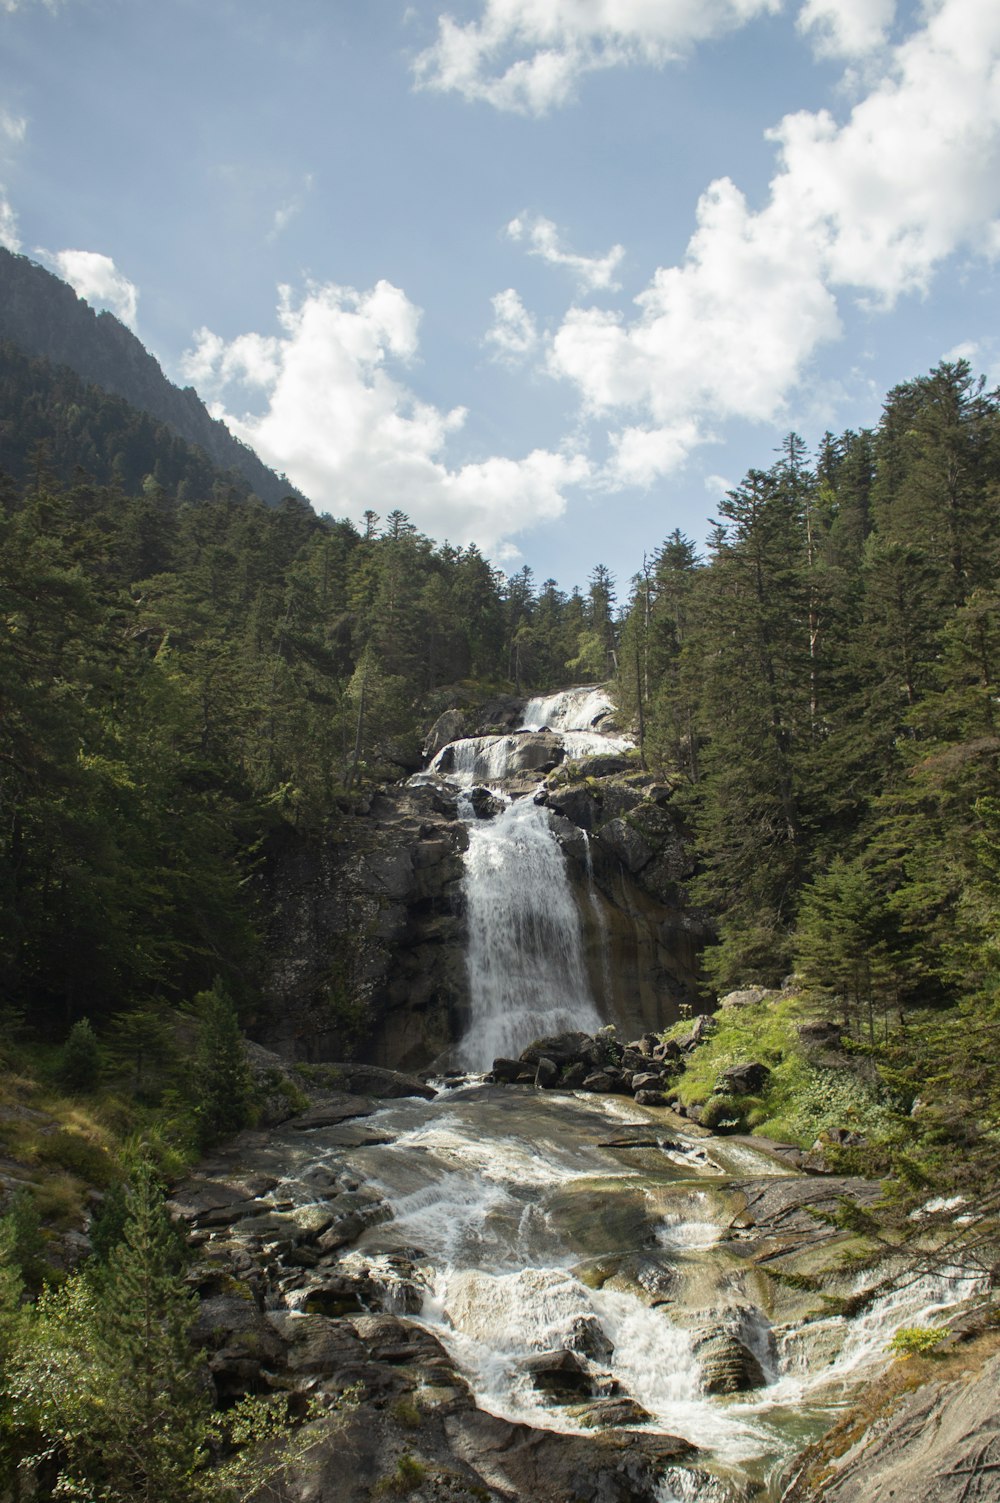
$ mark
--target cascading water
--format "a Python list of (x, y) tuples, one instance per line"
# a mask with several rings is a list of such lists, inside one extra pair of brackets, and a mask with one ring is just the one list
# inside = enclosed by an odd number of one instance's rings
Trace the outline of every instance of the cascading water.
[[(424, 777), (440, 778), (460, 791), (459, 810), (470, 826), (463, 885), (468, 925), (467, 967), (470, 991), (470, 1020), (457, 1052), (457, 1063), (470, 1070), (487, 1070), (495, 1057), (516, 1055), (531, 1039), (571, 1029), (594, 1031), (603, 1023), (590, 988), (584, 956), (583, 920), (569, 880), (565, 858), (552, 829), (549, 814), (529, 797), (517, 798), (491, 820), (478, 820), (468, 792), (479, 785), (507, 799), (503, 786), (515, 778), (540, 783), (555, 754), (570, 759), (625, 752), (633, 745), (627, 738), (605, 734), (593, 727), (614, 708), (603, 690), (585, 686), (527, 702), (519, 729), (506, 734), (462, 738), (441, 748)], [(601, 915), (591, 880), (589, 910)], [(605, 977), (605, 1002), (611, 986)], [(523, 796), (524, 781), (514, 785)]]
[(488, 1069), (496, 1056), (515, 1057), (529, 1040), (573, 1028), (593, 1032), (602, 1025), (589, 988), (583, 954), (581, 919), (566, 871), (564, 856), (550, 829), (548, 811), (526, 799), (512, 804), (494, 820), (471, 823), (465, 869), (465, 894), (468, 922), (467, 959), (471, 1001), (470, 1025), (459, 1048), (460, 1062), (469, 1069)]

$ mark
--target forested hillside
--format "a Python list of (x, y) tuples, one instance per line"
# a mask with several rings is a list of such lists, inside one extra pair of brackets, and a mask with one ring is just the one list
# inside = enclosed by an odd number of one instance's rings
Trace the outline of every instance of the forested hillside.
[[(676, 532), (647, 560), (620, 615), (607, 569), (596, 565), (586, 593), (496, 572), (474, 547), (435, 546), (398, 511), (354, 525), (320, 518), (294, 499), (273, 510), (199, 471), (191, 458), (108, 402), (97, 414), (57, 376), (7, 350), (3, 376), (8, 407), (34, 419), (3, 492), (0, 788), (3, 802), (0, 976), (5, 1007), (31, 1031), (60, 1035), (85, 1016), (102, 1032), (133, 1011), (180, 1005), (221, 977), (249, 1015), (257, 993), (263, 925), (254, 879), (279, 829), (333, 840), (363, 789), (418, 768), (425, 729), (444, 708), (618, 674), (618, 695), (650, 768), (672, 781), (693, 833), (699, 864), (691, 895), (715, 918), (719, 940), (703, 954), (707, 986), (776, 982), (794, 967), (856, 1037), (881, 1041), (918, 1006), (958, 1004), (990, 1028), (996, 956), (1000, 823), (994, 681), (998, 655), (996, 514), (1000, 479), (999, 401), (960, 362), (893, 390), (877, 431), (824, 436), (814, 459), (793, 435), (769, 470), (754, 471), (721, 503), (706, 557)], [(132, 470), (61, 482), (47, 467), (50, 453), (64, 476), (75, 434), (84, 452), (91, 423), (117, 434)]]
[(276, 506), (287, 493), (305, 499), (287, 479), (268, 469), (251, 449), (233, 436), (222, 422), (212, 418), (193, 388), (176, 388), (134, 334), (110, 312), (96, 313), (69, 285), (27, 257), (0, 247), (0, 340), (10, 341), (30, 356), (70, 368), (85, 382), (118, 396), (171, 430), (174, 435), (202, 449), (218, 469), (235, 470), (266, 503)]
[(998, 752), (995, 687), (1000, 641), (997, 588), (1000, 425), (999, 399), (958, 362), (892, 390), (877, 431), (824, 436), (813, 459), (795, 434), (769, 469), (754, 471), (720, 503), (705, 560), (675, 532), (637, 576), (622, 633), (619, 687), (624, 705), (641, 721), (646, 758), (683, 778), (703, 865), (697, 892), (717, 915), (721, 940), (705, 956), (708, 973), (722, 987), (749, 979), (775, 983), (794, 963), (879, 1027), (901, 1000), (939, 998), (983, 982), (995, 963)]

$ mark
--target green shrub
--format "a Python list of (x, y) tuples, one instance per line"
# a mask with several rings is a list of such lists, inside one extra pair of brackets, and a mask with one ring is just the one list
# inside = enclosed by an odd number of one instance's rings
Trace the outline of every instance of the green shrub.
[(108, 1152), (90, 1141), (80, 1133), (61, 1129), (40, 1138), (35, 1155), (42, 1164), (61, 1168), (94, 1186), (107, 1187), (117, 1176), (117, 1167)]
[(61, 1085), (70, 1091), (91, 1092), (99, 1087), (102, 1070), (102, 1062), (100, 1045), (88, 1018), (83, 1018), (73, 1025), (64, 1044), (57, 1069), (57, 1077)]
[(904, 1359), (916, 1356), (927, 1356), (933, 1354), (944, 1340), (946, 1333), (940, 1329), (924, 1326), (899, 1328), (887, 1345), (886, 1350)]
[(745, 1113), (745, 1104), (731, 1095), (713, 1095), (702, 1110), (699, 1120), (700, 1124), (708, 1128), (738, 1132), (744, 1131), (746, 1126)]

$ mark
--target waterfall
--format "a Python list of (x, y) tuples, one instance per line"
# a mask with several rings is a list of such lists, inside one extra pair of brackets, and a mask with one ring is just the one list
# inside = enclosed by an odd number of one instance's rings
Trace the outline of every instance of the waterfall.
[(515, 802), (494, 820), (471, 823), (465, 863), (464, 887), (469, 929), (467, 960), (471, 998), (470, 1026), (460, 1046), (461, 1062), (470, 1069), (488, 1069), (494, 1057), (517, 1055), (531, 1039), (570, 1029), (594, 1030), (602, 1025), (587, 980), (583, 956), (581, 922), (560, 848), (550, 828), (547, 811), (526, 799)]
[(524, 728), (535, 731), (547, 728), (556, 731), (590, 731), (598, 718), (614, 711), (614, 706), (603, 689), (585, 686), (562, 691), (551, 696), (531, 698), (525, 707), (522, 722)]

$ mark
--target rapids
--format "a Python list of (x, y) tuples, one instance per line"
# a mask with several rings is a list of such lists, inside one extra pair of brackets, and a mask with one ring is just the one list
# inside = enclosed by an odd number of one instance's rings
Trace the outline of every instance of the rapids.
[[(648, 1414), (646, 1429), (683, 1437), (699, 1447), (721, 1490), (697, 1493), (698, 1499), (733, 1497), (726, 1480), (751, 1477), (773, 1498), (769, 1486), (791, 1456), (828, 1425), (858, 1379), (884, 1359), (885, 1344), (900, 1325), (934, 1323), (953, 1304), (975, 1292), (976, 1282), (958, 1273), (916, 1281), (881, 1299), (853, 1321), (836, 1314), (787, 1317), (768, 1296), (734, 1228), (734, 1214), (749, 1173), (754, 1183), (796, 1179), (776, 1159), (752, 1147), (664, 1128), (662, 1113), (621, 1099), (469, 1082), (441, 1090), (435, 1100), (395, 1100), (365, 1119), (360, 1144), (349, 1127), (319, 1129), (298, 1140), (298, 1162), (271, 1195), (304, 1217), (321, 1205), (310, 1190), (317, 1168), (347, 1177), (381, 1202), (381, 1219), (365, 1229), (341, 1262), (381, 1287), (381, 1308), (407, 1314), (439, 1337), (486, 1411), (548, 1431), (585, 1432), (593, 1402), (604, 1396), (632, 1399)], [(765, 1386), (727, 1398), (706, 1394), (702, 1340), (707, 1326), (734, 1328), (759, 1361)], [(577, 1403), (538, 1384), (535, 1363), (567, 1351), (583, 1376)], [(683, 1468), (670, 1468), (662, 1498), (687, 1499)]]

